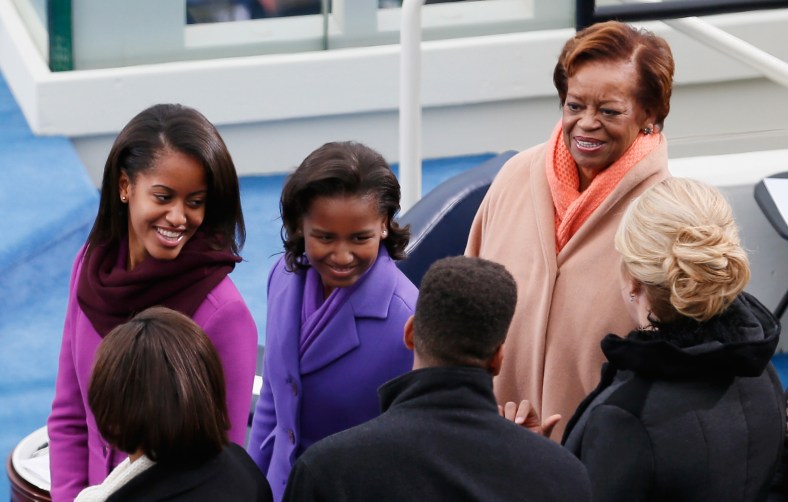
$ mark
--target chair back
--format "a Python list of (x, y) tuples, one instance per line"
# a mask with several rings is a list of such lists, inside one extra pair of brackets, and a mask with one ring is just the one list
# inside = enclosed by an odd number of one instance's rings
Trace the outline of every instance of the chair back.
[(470, 228), (475, 215), (492, 181), (504, 163), (518, 152), (507, 151), (475, 167), (461, 173), (447, 180), (432, 190), (397, 220), (401, 225), (411, 224), (411, 239), (406, 249), (407, 259), (398, 262), (399, 269), (418, 287), (423, 275), (433, 262), (444, 257), (460, 255), (464, 253)]

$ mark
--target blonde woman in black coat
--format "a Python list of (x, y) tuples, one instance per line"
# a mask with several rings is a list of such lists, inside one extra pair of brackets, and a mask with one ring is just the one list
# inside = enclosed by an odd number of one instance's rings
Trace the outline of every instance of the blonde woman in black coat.
[(563, 442), (588, 467), (594, 501), (764, 501), (780, 454), (785, 427), (785, 405), (780, 384), (770, 362), (780, 335), (780, 323), (755, 298), (743, 292), (750, 275), (746, 252), (742, 249), (729, 204), (716, 189), (690, 179), (672, 178), (655, 185), (632, 203), (621, 222), (614, 244), (622, 256), (621, 293), (633, 319), (641, 326), (624, 337), (609, 335), (600, 343), (608, 362), (604, 365), (600, 386), (582, 403), (568, 425)]

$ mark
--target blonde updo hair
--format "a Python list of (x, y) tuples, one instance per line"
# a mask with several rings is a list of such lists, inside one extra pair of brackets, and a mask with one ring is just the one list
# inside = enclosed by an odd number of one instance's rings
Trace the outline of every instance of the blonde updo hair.
[(632, 202), (626, 211), (615, 237), (615, 247), (622, 256), (624, 270), (633, 278), (643, 285), (653, 314), (659, 322), (671, 322), (683, 316), (702, 322), (722, 313), (744, 289), (750, 277), (748, 258), (741, 244), (730, 206), (719, 191), (701, 182), (684, 178), (669, 178), (652, 187)]

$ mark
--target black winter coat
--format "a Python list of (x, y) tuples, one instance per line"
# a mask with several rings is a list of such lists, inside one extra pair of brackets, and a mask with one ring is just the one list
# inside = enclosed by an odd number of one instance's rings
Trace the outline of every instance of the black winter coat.
[(770, 362), (778, 341), (780, 330), (779, 322), (753, 297), (742, 293), (723, 314), (703, 323), (685, 319), (676, 323), (657, 325), (656, 330), (631, 332), (625, 339), (610, 334), (600, 343), (607, 358), (599, 387), (582, 402), (566, 429), (563, 442), (588, 468), (594, 501), (677, 501), (749, 502), (765, 500), (770, 482), (779, 460), (785, 428), (785, 405), (779, 380)]
[(369, 501), (492, 502), (501, 501), (578, 502), (591, 500), (588, 479), (582, 464), (559, 445), (499, 416), (492, 391), (492, 377), (481, 368), (452, 367), (422, 369), (410, 372), (385, 384), (379, 391), (383, 413), (375, 419), (322, 440), (312, 446), (298, 459), (290, 476), (284, 497), (284, 501)]
[(237, 502), (271, 502), (273, 498), (269, 484), (254, 462), (238, 444), (230, 443), (223, 451), (210, 460), (194, 468), (156, 464), (133, 478), (108, 498), (106, 502), (153, 502), (157, 501), (202, 502), (230, 501)]

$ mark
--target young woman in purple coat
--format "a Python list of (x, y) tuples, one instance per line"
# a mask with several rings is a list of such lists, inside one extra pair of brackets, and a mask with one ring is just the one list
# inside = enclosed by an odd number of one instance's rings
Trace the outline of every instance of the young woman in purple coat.
[(182, 105), (151, 106), (132, 119), (117, 136), (105, 165), (98, 213), (87, 242), (74, 261), (52, 412), (47, 423), (50, 440), (51, 494), (55, 502), (72, 500), (84, 487), (101, 483), (111, 470), (127, 457), (102, 439), (87, 401), (89, 379), (96, 351), (104, 336), (138, 312), (155, 305), (167, 306), (192, 318), (206, 333), (218, 351), (225, 374), (227, 407), (230, 423), (229, 440), (244, 443), (254, 375), (258, 332), (246, 304), (228, 276), (240, 258), (238, 254), (245, 237), (237, 175), (230, 155), (216, 128), (200, 112)]
[(393, 218), (399, 209), (400, 191), (398, 181), (381, 155), (362, 144), (348, 143), (329, 143), (312, 152), (287, 179), (281, 196), (282, 236), (286, 253), (270, 271), (268, 282), (268, 312), (262, 391), (256, 406), (248, 450), (271, 484), (275, 500), (281, 499), (293, 462), (303, 451), (318, 440), (371, 419), (379, 414), (377, 387), (412, 368), (412, 356), (402, 342), (404, 324), (414, 309), (418, 291), (393, 262), (403, 258), (410, 230), (400, 227)]

